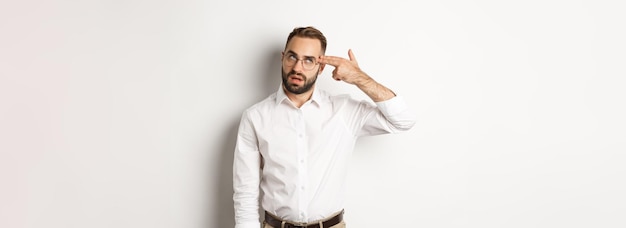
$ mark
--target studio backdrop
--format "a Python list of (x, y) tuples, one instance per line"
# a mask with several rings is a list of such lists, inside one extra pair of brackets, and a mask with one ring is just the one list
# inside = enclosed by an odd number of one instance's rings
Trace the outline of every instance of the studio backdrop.
[[(626, 41), (624, 3), (620, 1), (573, 1), (543, 0), (520, 1), (456, 0), (428, 1), (241, 1), (37, 0), (0, 2), (0, 227), (13, 228), (226, 228), (234, 226), (232, 194), (232, 161), (238, 124), (243, 110), (280, 88), (280, 58), (288, 33), (296, 26), (315, 26), (329, 38), (326, 54), (347, 58), (352, 48), (362, 70), (403, 97), (417, 116), (417, 125), (406, 133), (360, 138), (351, 159), (345, 219), (348, 227), (497, 227), (625, 227), (626, 201), (625, 87)], [(318, 88), (360, 99), (369, 100), (357, 87), (331, 79), (332, 67), (327, 67), (318, 80)]]

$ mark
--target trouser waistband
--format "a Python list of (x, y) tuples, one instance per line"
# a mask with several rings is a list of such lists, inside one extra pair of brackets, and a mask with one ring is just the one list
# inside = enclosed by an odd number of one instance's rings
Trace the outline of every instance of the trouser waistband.
[(266, 211), (265, 212), (265, 222), (275, 228), (328, 228), (336, 225), (343, 221), (343, 215), (344, 211), (342, 210), (334, 216), (326, 219), (321, 220), (317, 222), (307, 223), (299, 223), (288, 221), (282, 220), (276, 216)]

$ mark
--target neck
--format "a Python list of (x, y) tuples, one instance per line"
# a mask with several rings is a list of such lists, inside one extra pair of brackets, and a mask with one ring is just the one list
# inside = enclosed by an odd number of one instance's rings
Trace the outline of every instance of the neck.
[(306, 102), (311, 99), (313, 92), (315, 88), (315, 85), (313, 85), (313, 87), (308, 91), (304, 93), (300, 94), (295, 94), (290, 92), (286, 90), (284, 86), (283, 85), (283, 90), (288, 98), (295, 106), (299, 108)]

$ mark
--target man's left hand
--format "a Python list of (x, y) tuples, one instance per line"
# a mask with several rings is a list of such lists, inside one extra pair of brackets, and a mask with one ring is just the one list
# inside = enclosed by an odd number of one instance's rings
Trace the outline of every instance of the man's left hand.
[(319, 62), (322, 64), (327, 64), (332, 66), (335, 68), (331, 74), (334, 80), (347, 82), (346, 83), (358, 85), (370, 79), (368, 75), (366, 74), (359, 68), (358, 63), (351, 49), (348, 52), (349, 59), (344, 58), (335, 56), (321, 56)]

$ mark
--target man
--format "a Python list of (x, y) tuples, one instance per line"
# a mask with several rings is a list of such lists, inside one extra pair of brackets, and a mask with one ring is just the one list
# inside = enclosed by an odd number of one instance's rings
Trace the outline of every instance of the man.
[[(265, 213), (264, 228), (303, 227), (346, 227), (342, 217), (346, 193), (347, 164), (356, 140), (360, 136), (393, 133), (409, 130), (416, 122), (404, 101), (389, 89), (375, 81), (360, 69), (352, 51), (348, 51), (349, 59), (332, 56), (325, 56), (326, 38), (320, 31), (312, 27), (301, 27), (293, 30), (289, 35), (282, 56), (282, 83), (277, 92), (246, 110), (241, 118), (234, 157), (234, 200), (236, 228), (259, 228), (259, 201)], [(358, 101), (346, 95), (335, 96), (316, 88), (316, 80), (327, 64), (335, 67), (332, 76), (335, 80), (355, 85), (372, 99), (376, 105), (368, 101)]]

